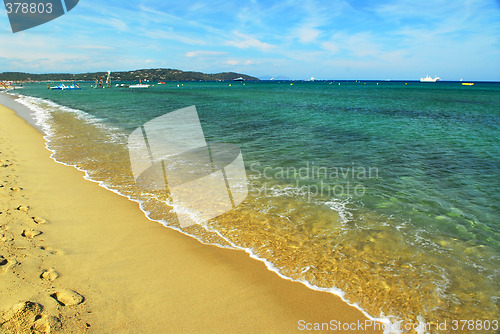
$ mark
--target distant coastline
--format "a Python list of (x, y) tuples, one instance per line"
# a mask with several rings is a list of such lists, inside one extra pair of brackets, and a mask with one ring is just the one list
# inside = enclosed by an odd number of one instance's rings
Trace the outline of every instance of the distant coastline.
[[(225, 72), (212, 74), (190, 71), (185, 71), (174, 69), (143, 69), (128, 71), (111, 72), (113, 81), (201, 81), (232, 81), (238, 78), (242, 78), (246, 81), (259, 81), (258, 78), (243, 74), (232, 72)], [(73, 74), (69, 73), (59, 73), (37, 74), (18, 72), (4, 72), (0, 74), (0, 80), (7, 81), (37, 82), (44, 81), (94, 81), (95, 77), (107, 76), (107, 72), (97, 72)]]

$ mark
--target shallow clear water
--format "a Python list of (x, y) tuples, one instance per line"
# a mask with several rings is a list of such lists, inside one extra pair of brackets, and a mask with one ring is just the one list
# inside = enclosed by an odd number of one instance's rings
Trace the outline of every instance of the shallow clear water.
[(285, 276), (319, 287), (343, 290), (345, 299), (357, 304), (371, 315), (413, 320), (420, 314), (427, 322), (445, 319), (495, 319), (499, 317), (500, 263), (500, 83), (477, 83), (473, 87), (452, 83), (426, 84), (411, 82), (296, 82), (240, 83), (170, 83), (145, 90), (111, 89), (92, 89), (85, 83), (80, 91), (50, 91), (42, 84), (27, 85), (21, 93), (43, 99), (23, 98), (37, 111), (49, 133), (47, 139), (56, 159), (86, 170), (90, 178), (101, 181), (108, 187), (141, 202), (149, 217), (170, 226), (178, 225), (167, 194), (159, 192), (147, 192), (134, 186), (126, 144), (128, 134), (152, 118), (191, 105), (196, 105), (207, 142), (233, 143), (241, 147), (250, 185), (249, 197), (239, 207), (200, 226), (187, 227), (184, 232), (197, 236), (201, 241), (249, 249)]

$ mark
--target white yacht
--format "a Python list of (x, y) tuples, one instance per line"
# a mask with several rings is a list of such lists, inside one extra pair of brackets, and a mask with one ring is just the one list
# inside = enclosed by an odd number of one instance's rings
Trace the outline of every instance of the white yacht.
[(435, 76), (437, 77), (433, 78), (428, 75), (424, 78), (422, 78), (421, 77), (420, 82), (436, 82), (442, 78)]

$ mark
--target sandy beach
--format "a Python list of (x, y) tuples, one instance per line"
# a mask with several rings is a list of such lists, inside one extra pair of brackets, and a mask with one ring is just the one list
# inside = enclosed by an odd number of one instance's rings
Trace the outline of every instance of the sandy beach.
[[(0, 105), (0, 332), (13, 333), (274, 333), (307, 332), (316, 323), (354, 323), (368, 320), (362, 313), (333, 294), (311, 290), (302, 284), (285, 280), (267, 269), (263, 263), (252, 259), (246, 253), (204, 245), (195, 240), (147, 219), (135, 203), (84, 179), (84, 173), (53, 161), (44, 145), (42, 134), (11, 110)], [(344, 333), (377, 333), (371, 328), (359, 331), (351, 330), (337, 331)]]

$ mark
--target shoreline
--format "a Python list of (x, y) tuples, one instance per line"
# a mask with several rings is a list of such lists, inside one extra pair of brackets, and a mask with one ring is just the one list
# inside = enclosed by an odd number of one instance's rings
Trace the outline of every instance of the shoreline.
[[(13, 283), (20, 289), (0, 301), (0, 311), (4, 311), (13, 305), (28, 300), (43, 305), (47, 320), (59, 312), (63, 315), (60, 324), (67, 330), (93, 332), (127, 332), (137, 330), (152, 332), (274, 332), (299, 332), (298, 321), (303, 320), (307, 323), (328, 323), (333, 320), (349, 323), (369, 320), (361, 312), (330, 293), (314, 291), (299, 283), (283, 279), (267, 269), (264, 263), (251, 259), (245, 252), (208, 246), (147, 219), (139, 209), (137, 204), (83, 179), (83, 172), (61, 164), (54, 163), (40, 133), (9, 109), (0, 107), (2, 118), (0, 159), (15, 159), (14, 167), (6, 167), (0, 176), (5, 184), (0, 197), (11, 199), (4, 210), (8, 223), (1, 222), (9, 232), (14, 230), (12, 244), (23, 243), (34, 249), (22, 261), (15, 259), (20, 256), (14, 252), (7, 257), (18, 262), (0, 274), (12, 278), (1, 282), (0, 290), (11, 290)], [(85, 298), (82, 304), (63, 307), (49, 296), (59, 289), (69, 289), (77, 292)], [(49, 283), (39, 279), (44, 267), (53, 267), (61, 276)], [(19, 229), (39, 229), (43, 233), (25, 241)], [(8, 171), (19, 179), (17, 187), (24, 188), (15, 192), (7, 189), (16, 188), (3, 173)], [(80, 322), (72, 322), (63, 316), (74, 311), (81, 313)], [(39, 226), (29, 219), (33, 216), (41, 216), (50, 223)], [(18, 202), (26, 202), (27, 212), (20, 211)], [(23, 283), (18, 281), (16, 274), (24, 277)], [(5, 243), (0, 243), (3, 256)]]

